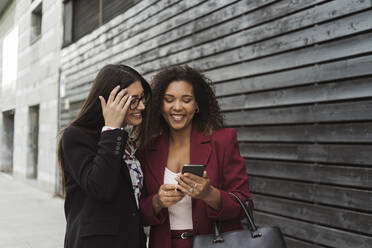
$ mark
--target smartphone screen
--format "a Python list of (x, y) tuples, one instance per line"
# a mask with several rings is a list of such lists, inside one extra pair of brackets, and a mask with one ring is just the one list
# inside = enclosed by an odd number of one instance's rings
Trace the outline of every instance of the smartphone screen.
[(182, 173), (182, 174), (187, 172), (202, 177), (203, 173), (205, 169), (205, 165), (197, 164), (186, 164), (183, 166)]

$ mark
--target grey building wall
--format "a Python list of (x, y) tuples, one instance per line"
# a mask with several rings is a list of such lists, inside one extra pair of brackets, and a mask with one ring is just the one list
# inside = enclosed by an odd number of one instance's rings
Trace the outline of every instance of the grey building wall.
[[(0, 171), (10, 172), (12, 169), (12, 151), (13, 147), (11, 141), (13, 139), (12, 124), (10, 120), (13, 118), (13, 111), (15, 104), (15, 85), (7, 85), (6, 87), (1, 83), (0, 84), (0, 104), (2, 111), (0, 115)], [(16, 5), (15, 2), (10, 2), (2, 5), (0, 20), (0, 81), (2, 83), (3, 73), (3, 39), (11, 32), (15, 25), (15, 9)], [(7, 111), (10, 115), (3, 114), (4, 111)]]
[(294, 1), (290, 0), (234, 1), (168, 1), (142, 0), (129, 10), (75, 43), (62, 50), (61, 67), (61, 127), (65, 126), (77, 113), (98, 70), (108, 63), (124, 63), (135, 67), (149, 80), (161, 68), (170, 65), (187, 63), (203, 70), (216, 84), (216, 91), (228, 125), (237, 128), (241, 153), (246, 158), (256, 209), (256, 219), (261, 224), (281, 226), (289, 247), (297, 248), (320, 247), (351, 247), (368, 248), (372, 242), (372, 214), (370, 206), (372, 197), (371, 110), (372, 86), (371, 82), (372, 48), (372, 1), (354, 0), (314, 0)]
[[(10, 22), (7, 16), (12, 15), (13, 22), (7, 26), (18, 26), (18, 68), (15, 92), (2, 92), (0, 108), (3, 112), (9, 109), (13, 109), (15, 114), (14, 119), (13, 175), (17, 178), (28, 181), (45, 190), (54, 193), (56, 176), (56, 147), (58, 120), (58, 96), (60, 51), (62, 42), (62, 1), (46, 0), (18, 0), (12, 2), (12, 7), (6, 10), (5, 15), (1, 16), (1, 21)], [(42, 12), (41, 33), (39, 38), (32, 41), (33, 30), (32, 13), (38, 5), (42, 3)], [(26, 179), (33, 160), (32, 150), (34, 146), (37, 157), (35, 179), (31, 180)], [(38, 115), (32, 115), (32, 109), (38, 109)], [(37, 142), (32, 142), (33, 136)]]

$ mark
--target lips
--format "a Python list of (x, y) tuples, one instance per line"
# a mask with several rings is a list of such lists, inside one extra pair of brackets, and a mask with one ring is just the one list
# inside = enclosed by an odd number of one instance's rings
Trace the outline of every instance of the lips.
[(185, 116), (184, 115), (176, 114), (172, 114), (170, 115), (174, 121), (181, 121)]
[(141, 113), (132, 113), (131, 116), (133, 116), (135, 118), (142, 118), (142, 117)]

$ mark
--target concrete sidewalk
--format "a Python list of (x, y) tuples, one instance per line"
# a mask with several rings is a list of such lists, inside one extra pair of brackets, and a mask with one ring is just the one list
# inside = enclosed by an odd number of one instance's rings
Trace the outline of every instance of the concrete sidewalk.
[(63, 244), (65, 228), (65, 221), (63, 207), (63, 200), (57, 197), (54, 197), (47, 193), (39, 191), (26, 183), (15, 180), (10, 176), (5, 174), (0, 173), (0, 248), (62, 248)]

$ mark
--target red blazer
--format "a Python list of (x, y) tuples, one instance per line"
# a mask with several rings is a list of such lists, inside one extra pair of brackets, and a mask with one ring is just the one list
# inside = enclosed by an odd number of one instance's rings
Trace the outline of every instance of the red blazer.
[[(212, 185), (221, 191), (222, 209), (217, 211), (210, 207), (201, 200), (196, 199), (192, 199), (192, 208), (193, 228), (194, 234), (205, 234), (214, 232), (214, 221), (218, 220), (222, 221), (222, 230), (223, 232), (242, 228), (240, 221), (244, 216), (239, 205), (235, 200), (228, 192), (233, 192), (243, 199), (243, 196), (250, 197), (249, 189), (248, 176), (246, 172), (245, 160), (240, 156), (236, 133), (234, 129), (220, 129), (210, 136), (205, 136), (193, 126), (191, 134), (190, 145), (190, 163), (206, 165), (206, 170)], [(151, 225), (150, 236), (150, 248), (171, 248), (171, 239), (169, 217), (167, 208), (163, 208), (159, 214), (155, 217), (152, 206), (152, 198), (158, 191), (159, 187), (163, 184), (164, 176), (164, 170), (167, 162), (168, 152), (168, 133), (156, 138), (156, 139), (142, 151), (139, 157), (143, 166), (144, 178), (144, 190), (140, 202), (140, 208), (144, 225)]]

